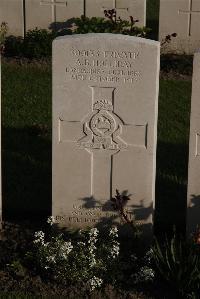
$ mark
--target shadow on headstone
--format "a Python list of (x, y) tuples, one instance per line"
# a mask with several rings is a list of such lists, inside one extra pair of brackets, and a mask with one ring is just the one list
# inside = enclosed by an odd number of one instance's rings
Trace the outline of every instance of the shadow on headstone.
[(65, 35), (72, 34), (73, 28), (74, 30), (75, 18), (71, 18), (63, 22), (54, 22), (50, 24), (49, 29), (55, 32), (60, 36)]
[[(125, 232), (130, 232), (134, 228), (129, 224), (122, 220), (118, 210), (114, 209), (112, 200), (108, 200), (103, 202), (92, 197), (81, 198), (80, 201), (83, 201), (82, 208), (86, 209), (87, 214), (87, 210), (93, 212), (94, 217), (98, 219), (95, 226), (100, 229), (100, 228), (120, 224), (121, 229)], [(134, 222), (136, 226), (145, 236), (152, 237), (152, 224), (147, 222), (152, 214), (153, 208), (153, 203), (149, 207), (145, 207), (142, 201), (138, 206), (133, 204), (126, 207), (126, 205), (123, 206), (130, 220), (134, 219), (133, 224)], [(128, 194), (128, 190), (125, 190), (120, 193), (123, 194)], [(102, 211), (98, 214), (97, 210)], [(95, 212), (97, 216), (95, 217)]]
[(16, 219), (23, 220), (41, 218), (51, 215), (51, 164), (51, 142), (47, 136), (44, 135), (48, 134), (47, 129), (34, 126), (33, 127), (15, 128), (7, 127), (3, 127), (2, 132), (2, 145), (3, 149), (2, 156), (2, 166), (3, 182), (2, 186), (3, 200), (3, 221), (18, 220)]

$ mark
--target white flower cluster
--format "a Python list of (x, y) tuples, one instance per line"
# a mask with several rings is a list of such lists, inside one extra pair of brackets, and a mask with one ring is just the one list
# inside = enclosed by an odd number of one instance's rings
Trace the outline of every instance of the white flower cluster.
[(88, 283), (91, 291), (92, 291), (97, 288), (101, 286), (103, 282), (103, 281), (102, 279), (95, 276), (89, 280)]
[(150, 265), (153, 257), (154, 252), (153, 254), (153, 249), (151, 249), (148, 251), (147, 252), (144, 258), (144, 259), (148, 265)]
[(136, 283), (140, 282), (144, 282), (153, 281), (155, 276), (155, 273), (153, 269), (147, 266), (144, 266), (140, 268), (140, 272), (136, 274), (135, 281)]
[(115, 226), (111, 228), (109, 232), (109, 235), (112, 237), (118, 237), (118, 228)]
[(91, 230), (90, 228), (89, 237), (90, 235), (90, 240), (93, 241), (97, 240), (96, 237), (97, 237), (99, 232), (97, 228), (92, 228)]
[(89, 264), (91, 268), (92, 267), (96, 265), (96, 261), (95, 250), (97, 249), (95, 245), (97, 241), (97, 237), (99, 232), (97, 228), (92, 228), (89, 233), (89, 238), (88, 242), (89, 248), (88, 246), (89, 253), (89, 257), (88, 255), (89, 260)]
[(119, 254), (120, 248), (120, 243), (115, 239), (118, 238), (118, 230), (116, 226), (114, 227), (112, 227), (109, 232), (109, 236), (110, 236), (112, 240), (111, 242), (112, 242), (111, 252), (111, 256), (114, 260)]
[(47, 223), (50, 224), (52, 226), (56, 221), (55, 222), (55, 217), (54, 216), (50, 216), (49, 218), (48, 216)]
[(35, 241), (34, 239), (33, 243), (36, 244), (44, 245), (44, 239), (45, 235), (43, 231), (38, 231), (34, 233)]
[(61, 245), (59, 254), (62, 259), (66, 260), (70, 252), (72, 251), (73, 247), (72, 243), (69, 241), (70, 242), (65, 242), (63, 243), (65, 244)]
[(119, 254), (120, 248), (119, 244), (120, 246), (119, 242), (115, 241), (115, 245), (114, 243), (111, 250), (111, 255), (114, 260)]

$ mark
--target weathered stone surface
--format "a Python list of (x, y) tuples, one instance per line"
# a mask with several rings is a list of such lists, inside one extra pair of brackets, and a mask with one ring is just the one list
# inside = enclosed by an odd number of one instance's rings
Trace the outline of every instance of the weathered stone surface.
[(23, 9), (23, 0), (15, 0), (11, 1), (5, 0), (1, 0), (0, 3), (0, 23), (5, 22), (8, 24), (9, 30), (8, 34), (13, 35), (19, 36), (23, 36), (24, 32), (24, 28)]
[(130, 19), (129, 16), (133, 16), (135, 20), (137, 19), (140, 21), (136, 24), (143, 27), (146, 23), (146, 0), (24, 0), (0, 0), (0, 22), (4, 21), (8, 23), (10, 34), (23, 36), (28, 30), (37, 28), (44, 29), (52, 28), (61, 29), (66, 28), (66, 21), (70, 19), (84, 15), (90, 17), (97, 16), (104, 17), (104, 10), (115, 8), (117, 11), (117, 15), (124, 19)]
[(160, 0), (160, 16), (159, 37), (160, 41), (164, 40), (168, 34), (177, 33), (177, 37), (172, 39), (172, 41), (168, 45), (164, 47), (164, 52), (169, 52), (184, 53), (193, 54), (200, 46), (200, 0)]
[(130, 20), (129, 16), (133, 16), (134, 20), (139, 20), (139, 22), (135, 24), (138, 26), (145, 26), (146, 24), (146, 0), (85, 0), (85, 8), (86, 16), (89, 17), (104, 17), (104, 10), (112, 9), (116, 9), (117, 13), (117, 16), (119, 16), (123, 19), (125, 19)]
[(53, 214), (62, 224), (77, 227), (89, 226), (110, 220), (116, 220), (116, 215), (110, 204), (110, 198), (115, 195), (115, 190), (126, 191), (131, 194), (127, 207), (130, 217), (134, 218), (138, 223), (151, 228), (154, 198), (156, 159), (157, 116), (159, 67), (159, 42), (129, 36), (106, 34), (88, 34), (62, 37), (55, 40), (53, 44)]
[(190, 132), (190, 141), (189, 158), (188, 181), (188, 199), (187, 228), (189, 233), (195, 230), (198, 224), (200, 225), (200, 169), (200, 104), (199, 100), (200, 90), (200, 52), (196, 53), (194, 57), (193, 74), (193, 83), (192, 92), (191, 109)]
[[(52, 24), (55, 26), (55, 22), (58, 23), (63, 23), (70, 19), (74, 17), (80, 17), (84, 12), (84, 4), (83, 0), (30, 0), (26, 0), (26, 30), (33, 29), (36, 27), (44, 29), (51, 28)], [(62, 28), (62, 24), (56, 25)]]

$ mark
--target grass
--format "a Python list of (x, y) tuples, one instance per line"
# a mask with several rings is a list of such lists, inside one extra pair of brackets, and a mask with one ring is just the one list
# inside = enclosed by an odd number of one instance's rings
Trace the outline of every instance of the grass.
[[(26, 65), (22, 66), (4, 63), (2, 71), (2, 102), (3, 109), (2, 113), (3, 135), (2, 139), (3, 147), (3, 205), (6, 218), (19, 216), (27, 219), (32, 215), (44, 216), (50, 214), (51, 202), (51, 68), (47, 66), (43, 66)], [(184, 224), (184, 216), (186, 200), (186, 192), (187, 170), (189, 123), (191, 88), (191, 81), (161, 80), (160, 85), (157, 159), (156, 216), (157, 221), (164, 226), (177, 224), (182, 228)]]
[(173, 226), (175, 223), (183, 232), (185, 225), (186, 197), (187, 170), (188, 166), (188, 151), (189, 129), (190, 106), (191, 92), (191, 81), (186, 81), (164, 80), (160, 82), (159, 110), (158, 133), (157, 164), (156, 209), (156, 219), (159, 224), (162, 224), (161, 227)]
[(3, 154), (3, 207), (6, 214), (14, 215), (23, 214), (25, 219), (27, 214), (50, 214), (51, 198), (51, 77), (50, 68), (46, 68), (30, 66), (3, 65), (2, 74), (2, 107), (3, 105), (2, 122), (3, 128), (2, 132)]

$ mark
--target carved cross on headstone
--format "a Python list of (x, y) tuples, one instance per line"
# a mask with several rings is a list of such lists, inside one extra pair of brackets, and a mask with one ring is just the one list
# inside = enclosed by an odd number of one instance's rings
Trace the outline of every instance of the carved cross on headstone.
[(56, 17), (56, 7), (59, 6), (66, 7), (67, 5), (67, 1), (55, 0), (41, 0), (40, 3), (40, 5), (51, 5), (52, 9), (52, 22), (56, 22), (57, 18)]
[(110, 199), (112, 196), (112, 180), (113, 160), (113, 156), (122, 150), (126, 150), (127, 147), (132, 146), (147, 148), (147, 124), (138, 125), (125, 123), (114, 111), (115, 105), (114, 93), (115, 89), (114, 87), (91, 87), (92, 91), (92, 109), (88, 115), (79, 121), (67, 121), (60, 118), (59, 123), (59, 142), (72, 142), (77, 148), (85, 150), (91, 155), (91, 196), (97, 199)]
[[(184, 14), (188, 15), (188, 36), (191, 36), (192, 30), (191, 31), (192, 27), (191, 25), (193, 24), (191, 23), (192, 21), (192, 15), (196, 14), (200, 14), (200, 11), (198, 10), (192, 10), (193, 6), (193, 4), (192, 0), (189, 0), (189, 9), (187, 10), (179, 10), (178, 13), (180, 14)], [(199, 16), (200, 18), (200, 15)]]
[(113, 0), (113, 4), (112, 7), (102, 7), (103, 12), (104, 10), (108, 10), (115, 9), (116, 11), (117, 12), (121, 10), (129, 11), (128, 10), (130, 9), (127, 7), (118, 7), (117, 4), (117, 0)]

